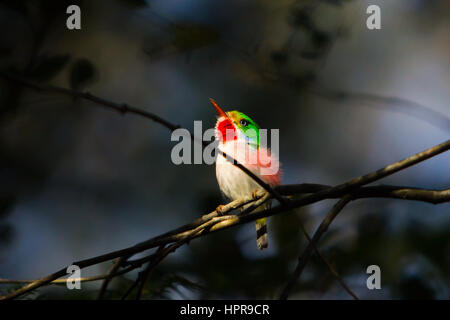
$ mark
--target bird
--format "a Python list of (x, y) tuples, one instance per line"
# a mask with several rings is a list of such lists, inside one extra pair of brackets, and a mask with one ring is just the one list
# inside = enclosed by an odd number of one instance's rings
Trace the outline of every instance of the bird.
[[(215, 127), (215, 136), (218, 141), (218, 149), (234, 159), (271, 187), (274, 187), (281, 184), (282, 171), (280, 168), (280, 162), (275, 154), (271, 154), (270, 150), (260, 143), (260, 127), (250, 117), (239, 111), (232, 111), (224, 112), (213, 99), (209, 99), (218, 114), (218, 118)], [(223, 154), (219, 153), (216, 160), (216, 176), (219, 187), (222, 193), (231, 201), (255, 195), (257, 191), (265, 189), (251, 177), (241, 169), (227, 160)], [(266, 218), (262, 218), (255, 221), (256, 231), (257, 237), (256, 241), (258, 250), (262, 250), (268, 247), (267, 223)], [(270, 200), (253, 209), (252, 213), (268, 209), (272, 206)], [(251, 204), (241, 207), (242, 212), (248, 208)], [(276, 170), (266, 170), (269, 168), (276, 168)]]

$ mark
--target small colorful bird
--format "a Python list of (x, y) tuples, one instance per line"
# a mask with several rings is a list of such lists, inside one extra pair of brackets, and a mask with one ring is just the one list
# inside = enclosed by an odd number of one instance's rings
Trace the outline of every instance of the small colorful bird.
[[(216, 138), (219, 142), (219, 150), (234, 158), (237, 161), (248, 169), (266, 183), (272, 187), (281, 184), (281, 172), (278, 160), (268, 149), (260, 145), (260, 128), (251, 118), (239, 111), (234, 111), (224, 112), (212, 98), (210, 101), (217, 111), (219, 116), (215, 127), (216, 133)], [(263, 188), (247, 174), (239, 168), (228, 161), (223, 155), (219, 154), (216, 161), (216, 173), (217, 179), (220, 189), (225, 196), (231, 200), (252, 196), (256, 190), (263, 190)], [(268, 243), (266, 218), (256, 220), (257, 243), (257, 247), (261, 250), (268, 247)], [(253, 212), (261, 211), (271, 207), (271, 201), (268, 201), (257, 208)], [(270, 170), (261, 170), (273, 167), (277, 168), (276, 172), (270, 172)], [(241, 210), (245, 210), (248, 206), (243, 206)]]

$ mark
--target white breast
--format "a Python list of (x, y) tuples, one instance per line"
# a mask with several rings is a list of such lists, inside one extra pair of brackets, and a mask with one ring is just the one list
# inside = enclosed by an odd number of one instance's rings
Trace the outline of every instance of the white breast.
[[(220, 154), (218, 154), (216, 162), (216, 174), (218, 183), (221, 190), (226, 196), (232, 200), (234, 200), (251, 195), (254, 190), (258, 189), (262, 189), (255, 181), (239, 168), (235, 166), (228, 161)], [(235, 159), (245, 166), (245, 153), (244, 148), (248, 149), (245, 143), (240, 142), (239, 144), (236, 140), (219, 145), (219, 149)], [(256, 150), (254, 151), (250, 150), (250, 152), (256, 152)], [(252, 170), (253, 173), (258, 174)]]

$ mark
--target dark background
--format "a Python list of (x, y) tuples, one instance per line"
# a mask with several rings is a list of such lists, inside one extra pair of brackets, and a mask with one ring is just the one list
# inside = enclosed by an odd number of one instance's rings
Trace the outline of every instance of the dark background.
[[(201, 120), (205, 129), (214, 126), (215, 114), (207, 99), (212, 96), (226, 110), (237, 109), (249, 115), (264, 128), (280, 128), (280, 157), (284, 172), (283, 183), (309, 183), (337, 184), (377, 169), (449, 139), (450, 93), (450, 2), (445, 0), (351, 1), (338, 0), (296, 1), (120, 0), (73, 1), (0, 1), (0, 68), (41, 82), (91, 92), (108, 100), (133, 104), (192, 130), (194, 120)], [(0, 84), (0, 278), (35, 279), (51, 273), (72, 262), (129, 246), (188, 222), (224, 203), (217, 185), (214, 165), (172, 165), (170, 133), (166, 128), (138, 116), (120, 114), (85, 101), (27, 89), (1, 79)], [(450, 298), (450, 204), (435, 205), (397, 200), (374, 199), (357, 201), (344, 209), (321, 243), (321, 250), (361, 299)], [(164, 261), (153, 274), (143, 295), (147, 298), (276, 298), (306, 243), (298, 228), (301, 221), (311, 233), (334, 202), (327, 201), (269, 219), (269, 250), (257, 251), (253, 224), (238, 227), (191, 242)], [(450, 156), (447, 152), (386, 179), (382, 183), (431, 188), (450, 187)], [(292, 299), (350, 299), (324, 266), (314, 257), (299, 282)], [(51, 286), (32, 293), (26, 298), (93, 298), (98, 284), (89, 283), (80, 291)], [(68, 4), (79, 4), (82, 12), (82, 29), (70, 31), (66, 26)], [(366, 289), (366, 267), (372, 264), (381, 266), (382, 290)], [(366, 7), (377, 3), (381, 9), (382, 30), (366, 29)], [(118, 297), (133, 282), (136, 272), (113, 282), (108, 297)], [(106, 272), (111, 262), (83, 270), (82, 277)], [(11, 286), (1, 285), (0, 291), (13, 290)]]

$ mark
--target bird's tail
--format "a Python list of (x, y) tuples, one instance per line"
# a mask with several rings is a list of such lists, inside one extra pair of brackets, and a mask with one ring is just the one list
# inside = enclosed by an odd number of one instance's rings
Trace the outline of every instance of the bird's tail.
[(267, 227), (266, 218), (262, 218), (255, 221), (257, 238), (256, 240), (258, 249), (262, 250), (268, 247), (268, 240)]
[[(255, 221), (256, 231), (257, 239), (256, 237), (257, 246), (259, 250), (262, 250), (268, 247), (267, 221), (267, 219), (266, 218), (262, 218)], [(258, 207), (253, 210), (252, 213), (255, 213), (266, 209), (270, 209), (271, 207), (271, 202), (270, 200)], [(249, 205), (247, 205), (242, 208), (243, 212), (247, 209)]]

